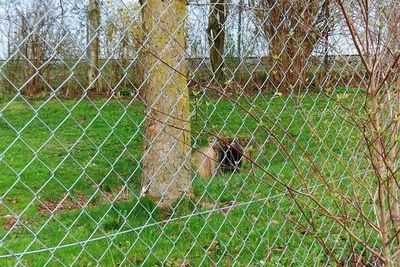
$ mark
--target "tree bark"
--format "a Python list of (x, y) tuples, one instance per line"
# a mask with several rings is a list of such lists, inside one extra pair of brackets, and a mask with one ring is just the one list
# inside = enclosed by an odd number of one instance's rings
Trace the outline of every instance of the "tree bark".
[(223, 86), (225, 81), (224, 72), (223, 73), (224, 63), (223, 59), (225, 38), (224, 24), (226, 20), (225, 9), (225, 5), (224, 0), (210, 0), (210, 11), (207, 32), (208, 36), (208, 40), (210, 48), (210, 61), (213, 72), (214, 77), (219, 84)]
[(309, 81), (309, 69), (306, 65), (310, 60), (311, 55), (315, 46), (319, 40), (319, 20), (315, 18), (320, 16), (319, 0), (309, 0), (306, 5), (303, 1), (296, 0), (292, 1), (260, 0), (257, 5), (254, 11), (258, 19), (262, 24), (262, 28), (268, 40), (269, 46), (269, 53), (270, 81), (273, 87), (283, 93), (289, 94), (302, 89), (308, 85)]
[(99, 79), (96, 81), (98, 75), (99, 65), (100, 43), (99, 39), (100, 17), (100, 5), (98, 0), (89, 0), (88, 15), (88, 42), (89, 40), (88, 51), (89, 64), (88, 73), (88, 85), (89, 83), (88, 89), (98, 88), (96, 89), (100, 91), (100, 84)]
[(169, 208), (180, 196), (192, 194), (191, 173), (191, 152), (189, 112), (189, 98), (183, 58), (185, 50), (184, 21), (186, 17), (186, 2), (182, 0), (148, 0), (143, 5), (142, 9), (144, 37), (144, 48), (142, 52), (142, 62), (146, 71), (145, 76), (144, 94), (146, 119), (144, 126), (144, 153), (142, 165), (142, 192), (157, 201), (159, 206), (163, 208)]

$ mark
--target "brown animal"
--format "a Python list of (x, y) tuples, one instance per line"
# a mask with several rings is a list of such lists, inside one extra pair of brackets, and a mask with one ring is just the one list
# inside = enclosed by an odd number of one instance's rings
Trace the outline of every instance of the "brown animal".
[(215, 139), (209, 141), (208, 146), (203, 148), (196, 152), (192, 154), (192, 165), (197, 174), (202, 177), (209, 178), (215, 175), (216, 172), (219, 164), (218, 160), (219, 158), (218, 152), (216, 149), (217, 143)]

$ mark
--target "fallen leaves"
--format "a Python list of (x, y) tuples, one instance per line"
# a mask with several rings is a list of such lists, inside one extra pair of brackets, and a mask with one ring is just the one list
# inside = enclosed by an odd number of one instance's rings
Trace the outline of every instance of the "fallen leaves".
[(5, 216), (6, 220), (5, 229), (8, 230), (9, 230), (14, 227), (17, 223), (17, 221), (15, 217), (11, 215), (7, 215)]
[(68, 211), (81, 208), (87, 205), (89, 205), (88, 203), (89, 199), (82, 193), (81, 193), (77, 195), (79, 196), (73, 198), (69, 196), (67, 197), (62, 197), (64, 198), (60, 201), (51, 200), (49, 201), (45, 201), (40, 204), (38, 208), (40, 213), (45, 213), (49, 212), (52, 213), (57, 212)]

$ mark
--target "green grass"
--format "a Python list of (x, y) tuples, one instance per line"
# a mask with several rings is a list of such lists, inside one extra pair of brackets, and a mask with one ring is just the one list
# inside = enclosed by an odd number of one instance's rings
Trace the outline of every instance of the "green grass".
[[(54, 251), (43, 251), (18, 257), (0, 258), (0, 266), (13, 265), (18, 262), (30, 266), (72, 264), (79, 266), (99, 264), (103, 266), (125, 264), (150, 266), (157, 265), (180, 266), (184, 261), (193, 265), (211, 266), (213, 262), (222, 267), (235, 263), (242, 265), (308, 265), (328, 262), (328, 258), (315, 240), (287, 220), (287, 215), (300, 216), (289, 198), (278, 195), (283, 188), (259, 169), (249, 172), (250, 167), (247, 162), (242, 173), (219, 175), (210, 181), (196, 176), (194, 182), (195, 196), (193, 200), (181, 199), (169, 213), (160, 210), (148, 199), (139, 197), (143, 130), (141, 124), (143, 120), (142, 104), (125, 100), (95, 100), (33, 101), (28, 104), (19, 98), (9, 104), (10, 99), (2, 97), (0, 107), (3, 111), (0, 118), (1, 137), (0, 142), (0, 196), (3, 204), (0, 208), (0, 255), (39, 250), (48, 247), (63, 247)], [(295, 185), (299, 183), (293, 167), (262, 125), (272, 130), (291, 152), (292, 157), (299, 161), (304, 160), (303, 151), (290, 143), (285, 133), (277, 124), (287, 130), (323, 167), (323, 173), (332, 180), (345, 177), (347, 170), (331, 157), (328, 148), (345, 158), (352, 154), (358, 140), (351, 127), (335, 116), (334, 107), (327, 98), (315, 95), (299, 97), (300, 109), (292, 98), (264, 96), (240, 98), (240, 102), (246, 107), (257, 106), (259, 111), (252, 111), (260, 118), (260, 111), (268, 114), (272, 121), (264, 119), (262, 124), (256, 122), (228, 100), (209, 99), (192, 102), (193, 122), (192, 146), (197, 147), (206, 144), (208, 136), (201, 128), (207, 128), (225, 136), (234, 135), (252, 139), (253, 153), (259, 164), (278, 177)], [(339, 237), (342, 233), (335, 228), (332, 233), (325, 233), (336, 242), (338, 252), (350, 244)], [(41, 204), (56, 204), (64, 199), (66, 210), (51, 212), (44, 210)], [(211, 209), (210, 203), (222, 207), (233, 202), (244, 202), (227, 213)], [(313, 122), (326, 147), (321, 147), (321, 141), (314, 137), (310, 128), (305, 122), (304, 113)], [(9, 223), (17, 215), (19, 223), (10, 232)], [(85, 208), (67, 208), (78, 203), (89, 203)], [(321, 228), (329, 226), (326, 221), (320, 221)], [(115, 199), (118, 194), (125, 196), (110, 202), (107, 198)], [(304, 170), (313, 179), (305, 163)], [(69, 246), (77, 242), (85, 242), (84, 248), (81, 244)], [(325, 198), (323, 203), (329, 203), (333, 199)]]

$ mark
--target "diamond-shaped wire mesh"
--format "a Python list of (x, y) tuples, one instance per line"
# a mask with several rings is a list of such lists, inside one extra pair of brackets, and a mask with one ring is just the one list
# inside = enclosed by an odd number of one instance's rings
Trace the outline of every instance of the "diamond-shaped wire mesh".
[[(361, 132), (351, 122), (352, 117), (364, 113), (362, 91), (368, 78), (339, 5), (343, 1), (315, 0), (308, 1), (236, 0), (141, 0), (59, 0), (15, 1), (1, 0), (0, 5), (0, 72), (0, 265), (43, 266), (63, 265), (218, 266), (244, 265), (325, 266), (337, 263), (379, 265), (379, 258), (356, 240), (381, 253), (379, 233), (362, 216), (375, 220), (376, 206), (371, 204), (376, 189)], [(359, 16), (356, 1), (345, 1), (344, 7), (357, 26)], [(388, 1), (386, 12), (395, 16), (399, 8), (395, 1)], [(371, 10), (377, 10), (380, 1), (371, 1)], [(371, 22), (378, 20), (372, 11)], [(342, 199), (357, 199), (356, 204)]]

